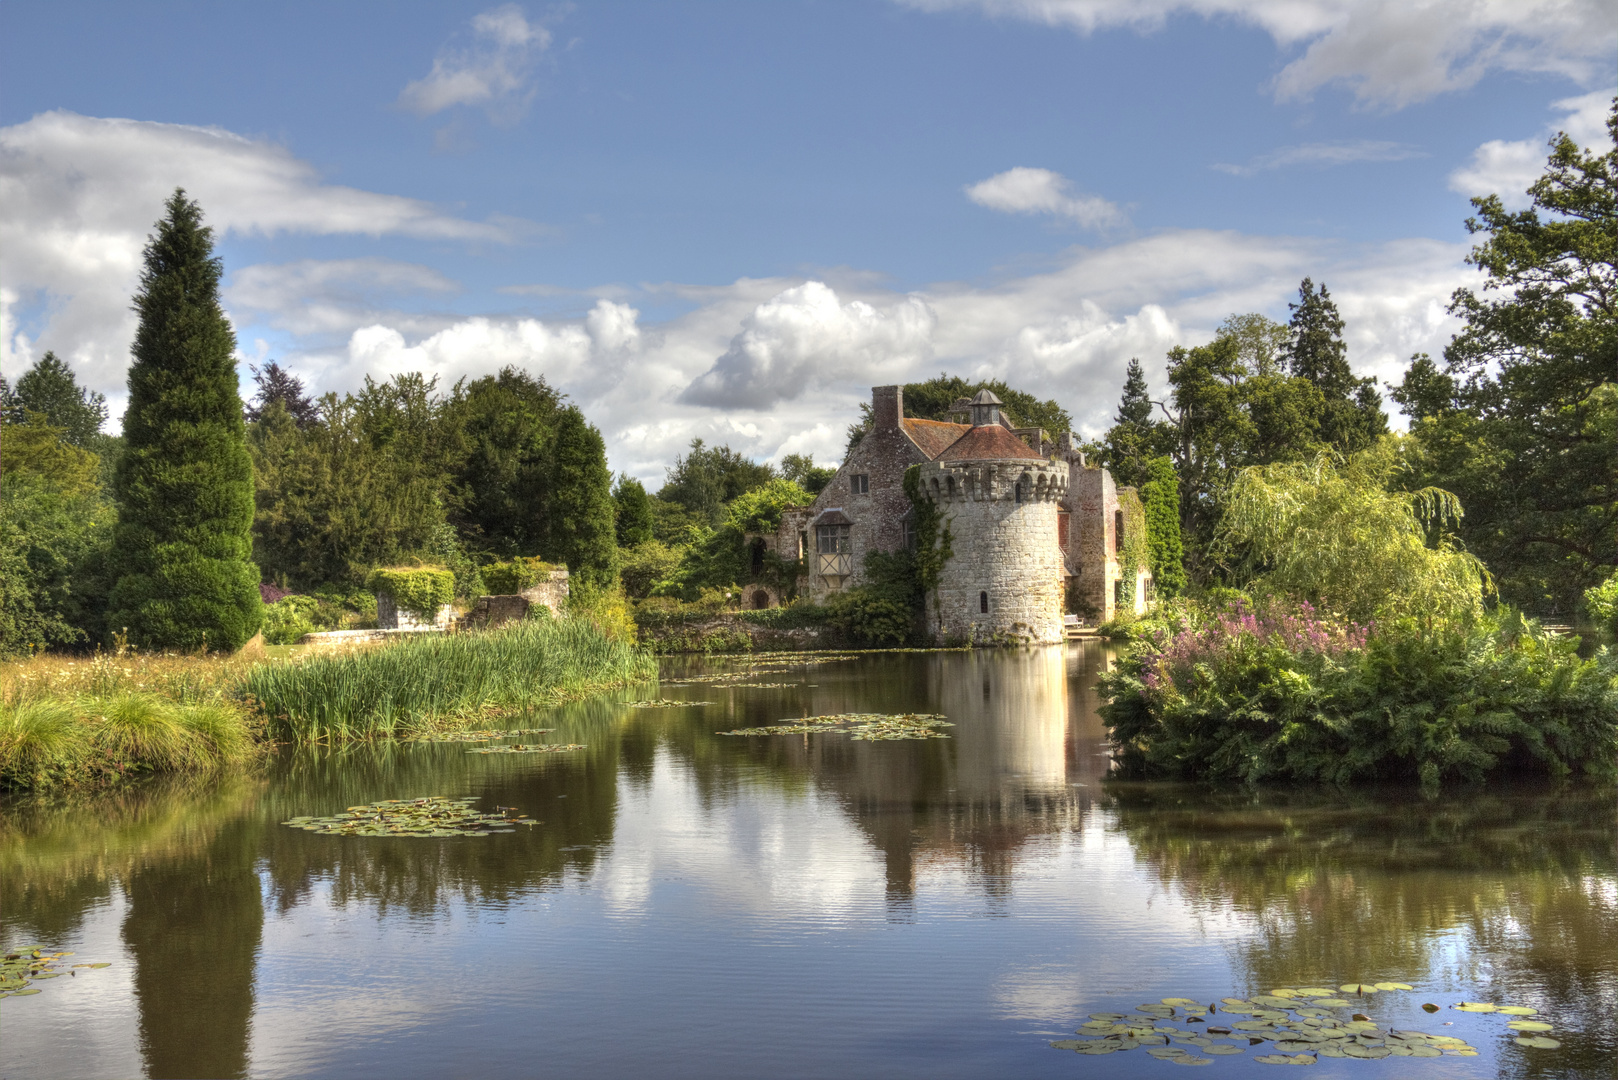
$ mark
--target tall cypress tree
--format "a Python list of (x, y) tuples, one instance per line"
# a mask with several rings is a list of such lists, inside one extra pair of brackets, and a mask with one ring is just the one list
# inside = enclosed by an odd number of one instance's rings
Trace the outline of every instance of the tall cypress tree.
[(576, 406), (570, 406), (560, 412), (552, 441), (550, 496), (544, 509), (547, 517), (545, 558), (566, 563), (574, 576), (587, 586), (609, 588), (617, 577), (617, 557), (612, 478), (606, 459), (604, 441), (598, 430), (588, 424)]
[(113, 543), (119, 574), (110, 599), (109, 626), (127, 627), (132, 641), (145, 647), (237, 649), (257, 632), (263, 618), (258, 569), (250, 557), (254, 508), (253, 478), (233, 357), (236, 339), (217, 298), (222, 265), (212, 252), (212, 230), (202, 225), (201, 209), (177, 188), (147, 245), (135, 308), (140, 317), (128, 380), (130, 399), (124, 422), (125, 450), (114, 479), (120, 512)]
[(620, 547), (632, 548), (653, 539), (654, 523), (651, 501), (643, 486), (636, 478), (622, 474), (613, 492), (616, 521), (617, 542)]

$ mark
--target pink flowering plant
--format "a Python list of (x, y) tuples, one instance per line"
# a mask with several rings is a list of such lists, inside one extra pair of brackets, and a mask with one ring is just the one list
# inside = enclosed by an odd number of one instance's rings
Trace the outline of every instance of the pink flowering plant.
[(1328, 618), (1306, 602), (1239, 597), (1225, 603), (1168, 603), (1142, 622), (1100, 686), (1119, 769), (1127, 775), (1246, 781), (1325, 781), (1478, 779), (1502, 769), (1558, 774), (1577, 771), (1611, 780), (1618, 772), (1618, 664), (1608, 650), (1580, 659), (1576, 641), (1549, 636), (1532, 623), (1502, 617), (1440, 627), (1405, 617), (1381, 625)]

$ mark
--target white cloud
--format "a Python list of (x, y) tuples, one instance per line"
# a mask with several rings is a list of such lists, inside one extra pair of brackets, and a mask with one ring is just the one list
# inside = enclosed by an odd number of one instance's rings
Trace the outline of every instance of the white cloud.
[[(120, 394), (134, 322), (128, 304), (137, 284), (142, 249), (167, 197), (180, 185), (203, 206), (207, 222), (221, 234), (398, 235), (428, 240), (508, 243), (534, 228), (522, 222), (475, 222), (444, 213), (424, 201), (325, 183), (311, 165), (277, 144), (245, 138), (220, 129), (50, 112), (0, 130), (0, 271), (7, 285), (0, 304), (5, 334), (0, 346), (0, 362), (8, 371), (31, 360), (36, 347), (54, 349), (97, 385)], [(44, 313), (44, 326), (31, 339), (17, 332), (17, 311), (24, 306)]]
[(926, 302), (909, 296), (881, 309), (859, 300), (845, 303), (823, 282), (811, 281), (784, 291), (753, 310), (722, 356), (680, 398), (689, 404), (762, 408), (800, 397), (806, 390), (856, 377), (881, 380), (929, 356), (934, 317)]
[(1548, 139), (1557, 131), (1564, 131), (1582, 147), (1602, 151), (1610, 150), (1613, 144), (1605, 125), (1612, 106), (1615, 91), (1602, 90), (1556, 102), (1551, 107), (1566, 113), (1562, 120), (1547, 127), (1542, 138), (1512, 141), (1492, 140), (1478, 147), (1469, 163), (1451, 173), (1449, 179), (1450, 189), (1468, 197), (1497, 193), (1509, 210), (1524, 209), (1532, 203), (1525, 190), (1542, 175), (1549, 152)]
[(247, 266), (231, 275), (223, 298), (234, 313), (262, 313), (272, 326), (300, 335), (350, 332), (355, 326), (397, 313), (381, 301), (406, 295), (447, 294), (459, 291), (459, 285), (435, 270), (422, 265), (381, 258), (358, 258), (334, 260), (301, 260), (284, 264), (263, 263)]
[(1243, 176), (1290, 166), (1329, 167), (1362, 162), (1373, 163), (1398, 161), (1427, 155), (1416, 147), (1391, 141), (1355, 140), (1346, 142), (1312, 143), (1280, 148), (1254, 158), (1247, 165), (1216, 164), (1211, 167), (1215, 170)]
[(533, 74), (536, 61), (551, 43), (551, 33), (541, 25), (529, 21), (518, 4), (507, 4), (475, 16), (472, 21), (472, 41), (469, 47), (445, 47), (435, 59), (429, 75), (411, 82), (400, 92), (399, 104), (422, 116), (432, 115), (452, 107), (464, 105), (485, 105), (497, 119), (512, 119), (522, 114), (534, 94)]
[(1607, 0), (999, 0), (897, 0), (921, 10), (975, 9), (988, 14), (1068, 27), (1082, 34), (1115, 27), (1150, 33), (1174, 16), (1228, 19), (1261, 27), (1284, 50), (1304, 49), (1276, 77), (1273, 90), (1279, 100), (1304, 98), (1323, 86), (1338, 84), (1349, 86), (1362, 104), (1395, 109), (1445, 92), (1470, 87), (1490, 71), (1555, 74), (1589, 87), (1610, 77), (1611, 59), (1618, 44), (1618, 10)]
[(1071, 182), (1059, 174), (1043, 168), (1016, 167), (964, 188), (966, 194), (973, 202), (990, 209), (1010, 213), (1046, 214), (1069, 219), (1087, 228), (1098, 229), (1121, 224), (1125, 221), (1122, 210), (1106, 199), (1073, 191)]

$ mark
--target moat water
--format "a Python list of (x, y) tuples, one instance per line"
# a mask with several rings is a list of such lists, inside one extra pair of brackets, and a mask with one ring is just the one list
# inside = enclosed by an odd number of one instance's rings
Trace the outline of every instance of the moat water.
[[(1235, 792), (1111, 781), (1094, 688), (1105, 648), (1080, 643), (1051, 649), (879, 655), (758, 674), (742, 684), (669, 682), (726, 668), (725, 662), (669, 661), (661, 684), (508, 722), (588, 749), (554, 756), (477, 755), (455, 742), (287, 751), (266, 774), (209, 784), (158, 784), (88, 801), (26, 802), (0, 807), (0, 945), (39, 945), (112, 966), (36, 983), (40, 994), (0, 1001), (0, 1077), (990, 1077), (1161, 1076), (1178, 1067), (1137, 1050), (1093, 1058), (1051, 1048), (1094, 1013), (1121, 1012), (1170, 996), (1209, 1002), (1279, 989), (1394, 980), (1415, 988), (1354, 1000), (1381, 1025), (1466, 1038), (1478, 1057), (1320, 1059), (1311, 1076), (1612, 1077), (1618, 1054), (1618, 810), (1612, 790), (1494, 786), (1424, 799), (1414, 790)], [(482, 838), (328, 837), (279, 824), (381, 799), (475, 795), (481, 808), (514, 807), (542, 824)], [(744, 739), (715, 733), (789, 717), (850, 712), (943, 713), (950, 739), (859, 743), (840, 733)], [(1520, 1048), (1501, 1017), (1452, 1010), (1459, 1001), (1509, 1002), (1539, 1009), (1561, 1048)], [(1265, 1046), (1213, 1060), (1204, 1075), (1251, 1076)], [(713, 703), (681, 709), (631, 709), (623, 701), (657, 696)]]

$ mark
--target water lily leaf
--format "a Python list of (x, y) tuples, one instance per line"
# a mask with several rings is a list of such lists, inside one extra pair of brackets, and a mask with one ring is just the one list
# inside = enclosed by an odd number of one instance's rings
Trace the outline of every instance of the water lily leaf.
[(1358, 994), (1362, 995), (1367, 994), (1373, 994), (1377, 991), (1377, 987), (1373, 984), (1355, 983), (1357, 984), (1344, 984), (1339, 988), (1341, 992)]
[(1245, 1053), (1245, 1048), (1225, 1043), (1216, 1043), (1204, 1048), (1203, 1052), (1212, 1055), (1237, 1055)]
[(1370, 1023), (1374, 1027), (1375, 1026), (1370, 1017), (1361, 1013), (1354, 1013), (1352, 1016), (1353, 1023), (1347, 1026), (1352, 1027), (1356, 1024)]
[(1079, 1045), (1072, 1048), (1077, 1053), (1094, 1055), (1112, 1053), (1124, 1048), (1116, 1044), (1108, 1043), (1104, 1041), (1096, 1041)]
[(14, 997), (35, 995), (41, 992), (39, 989), (23, 989), (10, 992), (9, 996)]
[(1410, 1047), (1408, 1052), (1410, 1056), (1430, 1058), (1442, 1056), (1442, 1051), (1436, 1047), (1419, 1045)]
[(1316, 998), (1323, 997), (1334, 997), (1338, 991), (1326, 988), (1310, 987), (1299, 989), (1296, 993), (1301, 996)]
[(1194, 1000), (1186, 998), (1162, 998), (1161, 1003), (1168, 1006), (1179, 1006), (1195, 1008), (1200, 1008), (1200, 1003)]
[(1498, 1007), (1497, 1012), (1504, 1014), (1516, 1016), (1530, 1016), (1537, 1015), (1538, 1010), (1533, 1008), (1522, 1006), (1507, 1005)]
[(1189, 1055), (1181, 1055), (1183, 1056), (1169, 1059), (1173, 1064), (1189, 1066), (1200, 1066), (1212, 1064), (1212, 1058)]
[(1220, 1000), (1225, 1004), (1233, 1006), (1244, 1006), (1250, 1003), (1246, 999), (1234, 998), (1224, 998)]
[(1339, 998), (1324, 998), (1315, 1000), (1314, 1004), (1318, 1006), (1341, 1007), (1350, 1007), (1352, 1003), (1347, 1000)]
[(1288, 1039), (1280, 1040), (1275, 1043), (1276, 1049), (1286, 1052), (1291, 1053), (1302, 1051), (1309, 1051), (1313, 1049), (1312, 1044), (1306, 1041), (1301, 1041)]
[(1441, 1010), (1438, 1005), (1430, 1003), (1425, 1003), (1421, 1006), (1424, 1011), (1431, 1013), (1435, 1013)]
[(1446, 1054), (1454, 1056), (1473, 1057), (1479, 1056), (1479, 1051), (1471, 1048), (1462, 1049), (1448, 1050), (1444, 1051)]
[(1513, 1040), (1517, 1045), (1534, 1048), (1553, 1049), (1561, 1047), (1560, 1040), (1541, 1035), (1519, 1037)]
[(1378, 1059), (1391, 1056), (1391, 1052), (1384, 1046), (1369, 1046), (1351, 1043), (1341, 1047), (1345, 1056), (1366, 1059)]
[(1146, 1053), (1156, 1058), (1162, 1059), (1176, 1057), (1184, 1054), (1187, 1052), (1177, 1047), (1163, 1046), (1147, 1047)]
[(1413, 989), (1412, 985), (1406, 983), (1396, 982), (1380, 982), (1375, 984), (1375, 988), (1380, 991), (1408, 991)]
[(1076, 1040), (1051, 1041), (1050, 1046), (1057, 1049), (1066, 1050), (1074, 1050), (1084, 1045), (1089, 1044)]
[(1478, 1013), (1493, 1013), (1499, 1010), (1496, 1005), (1488, 1003), (1463, 1002), (1453, 1006), (1459, 1011)]
[(1539, 1021), (1525, 1020), (1510, 1021), (1506, 1026), (1510, 1029), (1529, 1032), (1548, 1032), (1553, 1030), (1553, 1025)]

